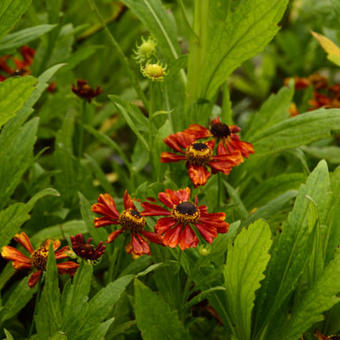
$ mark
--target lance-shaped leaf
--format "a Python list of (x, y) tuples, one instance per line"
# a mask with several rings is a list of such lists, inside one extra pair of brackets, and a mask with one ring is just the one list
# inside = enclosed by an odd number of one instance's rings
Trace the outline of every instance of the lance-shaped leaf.
[(243, 229), (236, 239), (233, 246), (230, 246), (227, 257), (227, 261), (224, 272), (227, 301), (227, 309), (235, 328), (235, 335), (238, 339), (243, 340), (250, 339), (251, 325), (251, 313), (254, 306), (255, 292), (260, 286), (260, 282), (264, 279), (264, 271), (270, 258), (269, 251), (272, 243), (271, 238), (271, 232), (267, 223), (262, 220), (258, 220), (247, 229)]
[(320, 44), (327, 54), (327, 58), (332, 62), (339, 66), (340, 66), (340, 48), (329, 39), (326, 37), (320, 34), (315, 32), (311, 32), (314, 37)]

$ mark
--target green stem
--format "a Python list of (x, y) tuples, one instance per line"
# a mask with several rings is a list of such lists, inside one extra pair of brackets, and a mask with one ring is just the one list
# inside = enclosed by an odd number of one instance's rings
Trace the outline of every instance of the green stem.
[(147, 101), (137, 78), (133, 71), (128, 59), (108, 28), (106, 24), (104, 19), (95, 3), (95, 0), (88, 0), (90, 6), (92, 10), (96, 13), (97, 17), (104, 29), (104, 31), (113, 48), (118, 55), (122, 62), (125, 67), (130, 79), (132, 85), (135, 89), (140, 98), (143, 102), (144, 105), (147, 109)]
[(153, 87), (153, 83), (151, 80), (149, 83), (149, 92), (150, 96), (149, 107), (148, 115), (149, 131), (149, 140), (150, 156), (150, 160), (153, 160), (153, 156), (152, 158), (153, 152), (153, 128), (152, 124), (153, 112), (154, 108), (153, 107), (154, 94)]
[(230, 96), (230, 92), (229, 87), (227, 82), (225, 82), (223, 89), (223, 94), (222, 113), (222, 120), (228, 125), (233, 125), (233, 117), (231, 103)]
[(81, 157), (83, 152), (84, 138), (84, 129), (83, 125), (86, 124), (87, 124), (86, 105), (86, 100), (83, 100), (82, 111), (80, 118), (81, 124), (79, 124), (79, 134), (78, 151), (78, 155), (80, 159)]
[(222, 206), (223, 202), (222, 204), (223, 187), (222, 177), (222, 173), (219, 172), (218, 175), (218, 202), (217, 209), (219, 210)]

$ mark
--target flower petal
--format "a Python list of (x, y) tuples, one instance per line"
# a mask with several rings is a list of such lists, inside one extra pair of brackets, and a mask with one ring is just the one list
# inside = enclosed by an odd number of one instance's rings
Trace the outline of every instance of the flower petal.
[(141, 213), (142, 216), (157, 216), (170, 215), (171, 213), (170, 211), (158, 205), (152, 204), (148, 202), (144, 202), (141, 204), (144, 209)]
[(168, 247), (173, 248), (177, 246), (179, 242), (179, 237), (181, 232), (182, 226), (182, 224), (180, 224), (174, 228), (171, 229), (164, 234), (163, 242), (165, 246), (170, 246)]
[(106, 193), (107, 194), (100, 194), (100, 195), (98, 199), (98, 203), (94, 204), (93, 204), (91, 208), (93, 212), (103, 215), (112, 219), (113, 220), (115, 220), (119, 218), (119, 214), (116, 208), (116, 206), (114, 200), (110, 195)]
[(62, 259), (66, 258), (70, 256), (70, 250), (68, 246), (64, 246), (64, 247), (60, 249), (55, 252), (55, 258), (58, 259)]
[(129, 209), (137, 210), (130, 195), (127, 192), (127, 190), (125, 190), (123, 199), (124, 205), (124, 207), (126, 210)]
[(212, 136), (210, 130), (200, 125), (196, 124), (192, 124), (185, 130), (182, 132), (195, 136), (195, 139), (199, 139), (206, 138)]
[(15, 248), (10, 246), (4, 246), (1, 251), (1, 253), (2, 257), (8, 260), (10, 260), (24, 263), (29, 264), (31, 264), (31, 259), (29, 258), (25, 255)]
[(119, 229), (114, 231), (108, 236), (107, 242), (106, 240), (106, 243), (110, 243), (114, 241), (122, 232), (123, 234), (123, 229)]
[(170, 228), (174, 226), (177, 222), (173, 217), (165, 217), (157, 220), (157, 222), (155, 226), (155, 230), (158, 234), (162, 234), (169, 230)]
[(28, 285), (30, 288), (33, 288), (39, 280), (42, 274), (42, 271), (40, 270), (35, 271), (37, 272), (32, 273), (30, 277), (29, 276)]
[(185, 156), (181, 155), (173, 154), (175, 153), (166, 152), (162, 152), (160, 161), (163, 163), (167, 163), (181, 161), (186, 159)]
[(58, 263), (57, 266), (59, 274), (67, 274), (74, 275), (76, 271), (79, 266), (80, 265), (76, 263), (71, 261), (67, 261), (67, 262)]
[(195, 224), (196, 227), (202, 236), (208, 243), (212, 243), (213, 239), (217, 236), (217, 232), (216, 228), (208, 226), (207, 224)]
[(16, 270), (30, 269), (32, 268), (32, 264), (30, 263), (26, 263), (18, 261), (13, 261), (12, 264), (13, 268)]
[(104, 217), (96, 218), (94, 220), (94, 227), (97, 228), (108, 225), (113, 225), (118, 224), (118, 219), (114, 219), (103, 216)]
[(131, 238), (131, 247), (132, 245), (131, 252), (132, 252), (137, 255), (141, 255), (145, 254), (150, 255), (151, 253), (150, 247), (149, 246), (147, 242), (139, 235), (133, 235), (132, 233)]
[(158, 234), (153, 232), (145, 231), (147, 230), (142, 230), (140, 233), (144, 236), (149, 240), (154, 243), (160, 244), (163, 245), (163, 238)]
[(191, 247), (195, 248), (197, 245), (199, 241), (195, 233), (188, 224), (185, 228), (180, 235), (179, 246), (181, 250), (184, 250)]
[(211, 174), (210, 173), (203, 165), (198, 165), (188, 164), (187, 169), (188, 167), (188, 173), (189, 177), (196, 188), (197, 187), (205, 184), (209, 178)]
[(14, 236), (14, 240), (19, 243), (31, 254), (34, 252), (34, 249), (26, 233), (24, 232), (20, 232), (22, 233), (19, 233)]

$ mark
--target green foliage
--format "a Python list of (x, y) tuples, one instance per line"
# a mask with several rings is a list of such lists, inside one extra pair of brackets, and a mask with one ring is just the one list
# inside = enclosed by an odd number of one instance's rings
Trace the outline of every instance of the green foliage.
[(233, 246), (229, 248), (228, 252), (227, 261), (224, 272), (227, 301), (227, 311), (230, 316), (231, 327), (235, 335), (239, 339), (249, 339), (251, 331), (251, 313), (254, 306), (255, 293), (264, 277), (263, 273), (270, 259), (269, 250), (272, 245), (270, 227), (263, 221), (260, 220), (249, 226), (248, 230), (243, 229), (236, 239)]
[(159, 338), (172, 339), (190, 339), (188, 334), (183, 325), (178, 318), (176, 311), (171, 310), (170, 306), (162, 300), (163, 299), (138, 280), (135, 280), (136, 308), (136, 313), (137, 327), (141, 330), (143, 339), (150, 340)]

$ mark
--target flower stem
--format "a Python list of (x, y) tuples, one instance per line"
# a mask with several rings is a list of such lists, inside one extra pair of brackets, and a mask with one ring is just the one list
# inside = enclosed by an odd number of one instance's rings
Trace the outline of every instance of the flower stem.
[(86, 108), (86, 104), (87, 106), (86, 100), (83, 100), (82, 108), (82, 112), (80, 117), (79, 132), (78, 152), (78, 154), (79, 158), (81, 158), (83, 150), (84, 140), (84, 131), (83, 124), (87, 124), (87, 119)]
[(27, 337), (31, 337), (31, 336), (33, 332), (35, 323), (34, 321), (34, 317), (36, 314), (41, 294), (41, 286), (42, 278), (38, 281), (37, 292), (35, 299), (34, 310), (32, 323), (31, 323), (29, 331), (29, 336)]
[(147, 101), (138, 80), (131, 67), (128, 59), (108, 28), (104, 19), (95, 3), (95, 0), (88, 0), (89, 4), (91, 8), (95, 13), (103, 28), (106, 35), (112, 46), (117, 53), (122, 62), (125, 67), (130, 79), (132, 85), (135, 89), (138, 95), (143, 102), (144, 105), (147, 109)]

